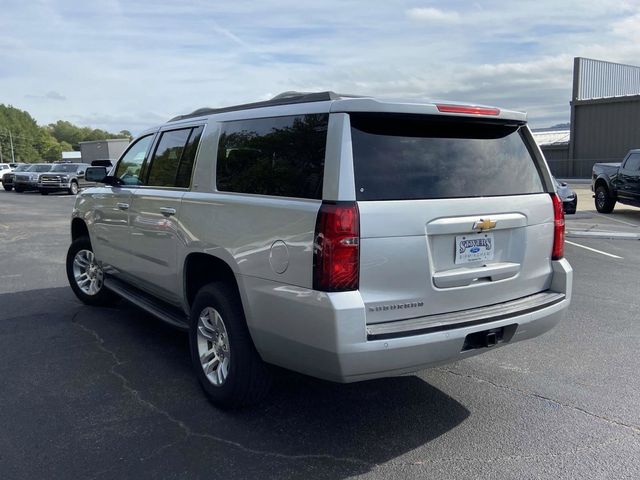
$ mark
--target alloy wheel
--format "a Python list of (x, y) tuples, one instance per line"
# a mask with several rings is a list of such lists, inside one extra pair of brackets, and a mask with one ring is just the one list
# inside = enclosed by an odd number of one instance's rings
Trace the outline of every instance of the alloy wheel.
[(197, 329), (197, 339), (198, 353), (200, 360), (201, 366), (208, 380), (215, 386), (222, 386), (228, 377), (230, 365), (230, 351), (227, 331), (223, 319), (217, 310), (211, 307), (207, 307), (199, 314)]
[(73, 272), (76, 283), (79, 289), (84, 293), (91, 296), (95, 295), (102, 289), (104, 276), (102, 269), (95, 259), (95, 254), (90, 250), (84, 249), (78, 251), (74, 257), (73, 266)]

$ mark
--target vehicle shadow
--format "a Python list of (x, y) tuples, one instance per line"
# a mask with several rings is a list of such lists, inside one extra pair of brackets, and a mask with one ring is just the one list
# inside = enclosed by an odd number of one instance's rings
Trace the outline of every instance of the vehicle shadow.
[[(186, 473), (191, 478), (228, 475), (232, 478), (298, 478), (303, 477), (344, 478), (368, 472), (377, 465), (399, 458), (415, 449), (437, 439), (464, 421), (470, 414), (466, 408), (445, 393), (414, 375), (348, 384), (334, 384), (277, 368), (271, 395), (258, 406), (237, 411), (221, 411), (208, 402), (191, 370), (186, 334), (178, 332), (122, 301), (111, 308), (85, 307), (75, 300), (69, 289), (61, 288), (0, 295), (0, 305), (14, 305), (22, 314), (0, 321), (0, 358), (13, 367), (3, 375), (13, 376), (3, 394), (3, 416), (9, 423), (29, 414), (39, 423), (32, 433), (28, 424), (17, 430), (7, 429), (7, 440), (16, 451), (32, 446), (35, 438), (47, 438), (44, 463), (33, 460), (31, 475), (40, 471), (78, 473), (84, 468), (108, 472), (107, 477), (129, 476), (171, 478)], [(26, 380), (34, 376), (32, 361), (20, 359), (20, 352), (33, 348), (33, 338), (48, 341), (48, 365), (38, 367), (39, 383)], [(54, 396), (47, 403), (47, 417), (34, 415), (43, 403), (38, 396), (43, 388)], [(115, 463), (101, 456), (105, 450), (120, 460)], [(59, 428), (68, 420), (74, 435)], [(53, 445), (64, 444), (53, 456)], [(20, 395), (21, 402), (12, 401), (12, 395)], [(54, 297), (59, 307), (50, 309)], [(13, 458), (9, 449), (4, 461)], [(130, 434), (135, 425), (136, 437)]]

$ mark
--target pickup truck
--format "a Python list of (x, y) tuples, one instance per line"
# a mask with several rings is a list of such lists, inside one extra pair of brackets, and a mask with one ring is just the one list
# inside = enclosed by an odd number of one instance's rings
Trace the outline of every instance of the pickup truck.
[(595, 163), (592, 169), (592, 191), (594, 192), (595, 206), (598, 212), (603, 213), (611, 213), (617, 201), (618, 202), (633, 206), (640, 207), (640, 149), (629, 150), (622, 163)]

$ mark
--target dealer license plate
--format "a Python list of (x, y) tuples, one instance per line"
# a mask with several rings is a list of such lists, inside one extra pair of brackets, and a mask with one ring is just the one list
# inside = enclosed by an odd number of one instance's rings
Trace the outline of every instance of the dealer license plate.
[(477, 261), (493, 260), (495, 247), (493, 233), (480, 233), (478, 234), (473, 234), (460, 236), (456, 236), (455, 241), (455, 264), (462, 264)]

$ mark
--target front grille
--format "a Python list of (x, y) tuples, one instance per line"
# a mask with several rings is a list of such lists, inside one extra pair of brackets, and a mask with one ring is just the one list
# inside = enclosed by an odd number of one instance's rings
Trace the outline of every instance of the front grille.
[(40, 179), (42, 183), (47, 182), (52, 182), (59, 183), (61, 180), (61, 176), (57, 175), (42, 175)]

